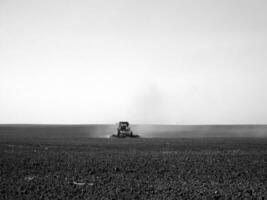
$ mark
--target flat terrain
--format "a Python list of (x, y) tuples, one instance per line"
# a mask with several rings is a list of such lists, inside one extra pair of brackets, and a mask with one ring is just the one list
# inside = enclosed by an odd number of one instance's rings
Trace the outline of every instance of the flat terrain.
[(5, 137), (0, 139), (0, 199), (60, 199), (64, 200), (71, 199), (267, 199), (267, 139), (239, 138), (160, 139), (109, 139), (75, 138), (60, 139), (52, 138), (20, 138), (18, 139)]

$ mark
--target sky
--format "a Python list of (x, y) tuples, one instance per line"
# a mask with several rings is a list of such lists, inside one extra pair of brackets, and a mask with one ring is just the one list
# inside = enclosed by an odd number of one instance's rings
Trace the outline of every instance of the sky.
[(28, 123), (78, 124), (115, 123), (121, 120), (127, 120), (133, 123), (166, 124), (267, 124), (267, 13), (267, 1), (261, 0), (103, 0), (0, 0), (0, 123)]

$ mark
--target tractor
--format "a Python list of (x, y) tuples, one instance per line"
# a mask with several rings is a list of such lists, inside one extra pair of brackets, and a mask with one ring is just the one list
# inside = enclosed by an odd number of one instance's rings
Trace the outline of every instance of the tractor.
[(128, 137), (140, 137), (137, 135), (133, 135), (133, 131), (131, 130), (129, 122), (122, 121), (118, 123), (117, 131), (117, 135), (113, 135), (113, 137), (123, 138)]

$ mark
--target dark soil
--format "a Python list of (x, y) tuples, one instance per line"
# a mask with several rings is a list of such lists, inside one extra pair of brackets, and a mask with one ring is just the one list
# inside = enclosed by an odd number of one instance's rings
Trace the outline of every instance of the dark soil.
[(11, 140), (6, 139), (0, 141), (0, 199), (60, 199), (64, 200), (71, 199), (201, 199), (267, 199), (267, 139), (218, 139), (137, 139), (86, 139), (68, 139), (64, 140), (54, 139)]

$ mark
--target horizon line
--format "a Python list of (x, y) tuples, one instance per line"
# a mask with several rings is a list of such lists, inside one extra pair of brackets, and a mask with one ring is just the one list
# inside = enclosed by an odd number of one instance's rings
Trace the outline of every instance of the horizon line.
[[(257, 123), (252, 123), (246, 124), (240, 123), (230, 124), (232, 123), (226, 124), (228, 123), (223, 124), (213, 123), (215, 124), (210, 123), (212, 124), (206, 123), (208, 124), (183, 124), (165, 123), (130, 123), (130, 125), (136, 125), (155, 126), (267, 126), (267, 124)], [(20, 126), (18, 125), (25, 126), (29, 125), (34, 126), (79, 126), (106, 125), (115, 125), (118, 123), (87, 123), (89, 124), (83, 123), (76, 123), (72, 124), (68, 123), (4, 123), (0, 123), (0, 126), (16, 126), (14, 125)]]

